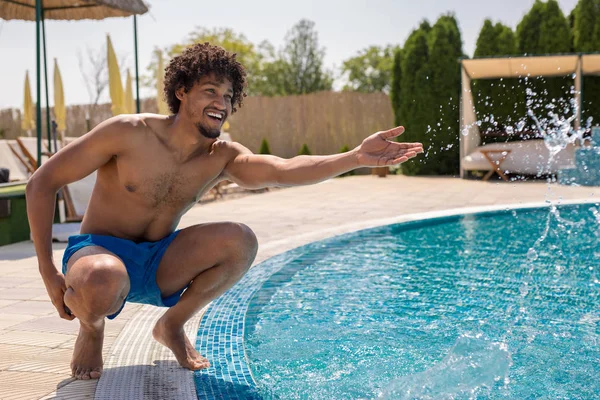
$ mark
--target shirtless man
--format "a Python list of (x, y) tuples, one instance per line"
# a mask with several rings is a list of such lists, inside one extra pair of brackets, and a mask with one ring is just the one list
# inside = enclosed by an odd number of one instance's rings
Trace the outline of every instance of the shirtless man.
[[(191, 46), (171, 61), (165, 72), (165, 97), (173, 115), (167, 116), (148, 114), (122, 115), (109, 119), (61, 150), (33, 174), (27, 186), (27, 210), (41, 274), (49, 295), (61, 318), (69, 320), (79, 318), (80, 326), (71, 364), (73, 376), (79, 379), (97, 379), (102, 373), (102, 351), (105, 317), (114, 318), (128, 301), (169, 307), (153, 328), (153, 337), (172, 351), (182, 367), (194, 370), (209, 367), (209, 361), (197, 352), (184, 333), (184, 323), (211, 301), (233, 286), (251, 266), (257, 252), (257, 239), (250, 228), (242, 224), (230, 222), (201, 224), (175, 231), (182, 215), (195, 205), (205, 192), (222, 180), (230, 180), (245, 188), (314, 184), (362, 166), (375, 167), (402, 163), (423, 151), (420, 143), (397, 143), (389, 140), (403, 133), (402, 127), (373, 134), (350, 152), (327, 156), (299, 156), (288, 160), (269, 155), (254, 155), (241, 144), (218, 140), (222, 124), (242, 103), (246, 81), (244, 68), (236, 60), (234, 55), (207, 43)], [(52, 257), (51, 232), (57, 190), (97, 170), (97, 180), (81, 228), (81, 235), (71, 236), (63, 258), (62, 273), (57, 270)]]

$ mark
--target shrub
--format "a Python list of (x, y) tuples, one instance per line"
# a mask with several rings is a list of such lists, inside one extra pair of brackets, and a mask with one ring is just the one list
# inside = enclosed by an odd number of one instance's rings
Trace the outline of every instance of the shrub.
[(304, 143), (301, 148), (298, 154), (299, 155), (312, 155), (312, 154), (309, 149), (306, 143)]
[(270, 148), (268, 142), (266, 138), (263, 138), (263, 139), (260, 146), (259, 153), (260, 154), (265, 154), (270, 155), (271, 153)]

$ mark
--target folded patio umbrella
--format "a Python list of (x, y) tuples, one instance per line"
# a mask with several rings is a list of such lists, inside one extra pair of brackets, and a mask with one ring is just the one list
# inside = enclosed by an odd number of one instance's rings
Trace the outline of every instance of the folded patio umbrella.
[(28, 136), (31, 130), (35, 128), (34, 115), (34, 105), (32, 100), (30, 84), (28, 70), (26, 73), (24, 88), (24, 92), (23, 113), (22, 117), (21, 126), (24, 131), (28, 132)]
[(156, 90), (157, 88), (156, 101), (159, 114), (167, 115), (171, 114), (167, 104), (164, 100), (164, 65), (163, 60), (162, 51), (157, 51), (158, 57), (157, 77), (157, 81)]
[(132, 114), (136, 113), (135, 101), (133, 95), (133, 91), (132, 80), (131, 75), (129, 69), (127, 69), (127, 75), (125, 89), (125, 96), (124, 100), (125, 112), (128, 114)]
[(60, 132), (66, 132), (66, 110), (64, 94), (63, 85), (61, 74), (57, 63), (57, 59), (55, 57), (54, 62), (54, 111), (55, 121), (57, 125), (57, 130)]
[(109, 80), (109, 90), (112, 103), (111, 109), (114, 116), (126, 113), (125, 105), (125, 101), (122, 82), (120, 72), (116, 55), (109, 35), (107, 35), (107, 57)]

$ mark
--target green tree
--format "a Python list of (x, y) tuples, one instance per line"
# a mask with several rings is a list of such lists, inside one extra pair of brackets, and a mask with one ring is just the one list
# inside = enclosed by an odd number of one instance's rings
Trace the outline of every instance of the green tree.
[(401, 95), (402, 69), (402, 49), (398, 48), (394, 55), (394, 62), (392, 72), (392, 80), (390, 92), (390, 96), (392, 104), (392, 106), (395, 111), (395, 124), (400, 125), (402, 124), (398, 110), (400, 109), (402, 93)]
[(513, 55), (517, 54), (517, 44), (516, 37), (514, 31), (510, 27), (506, 26), (501, 23), (497, 23), (494, 27), (497, 34), (497, 48), (498, 54), (505, 55)]
[[(539, 52), (543, 54), (556, 53), (567, 53), (572, 50), (571, 32), (568, 21), (556, 0), (549, 0), (545, 5), (544, 19), (540, 29), (540, 35)], [(542, 82), (541, 89), (545, 98), (544, 105), (552, 103), (559, 105), (563, 108), (568, 105), (571, 97), (570, 90), (573, 83), (572, 77), (549, 77), (540, 79)]]
[[(518, 53), (521, 55), (540, 55), (540, 27), (542, 26), (545, 13), (545, 3), (539, 0), (535, 0), (535, 2), (530, 10), (522, 19), (517, 26), (516, 33), (517, 33)], [(545, 97), (542, 96), (543, 90), (543, 86), (538, 79), (527, 80), (521, 80), (519, 87), (526, 87), (538, 95), (534, 100), (533, 106), (536, 107), (540, 104), (545, 103)]]
[(571, 49), (571, 36), (568, 21), (556, 0), (549, 0), (545, 4), (543, 21), (540, 26), (539, 40), (537, 52), (546, 54), (553, 53), (568, 53)]
[[(512, 126), (521, 118), (526, 115), (525, 100), (525, 90), (517, 78), (504, 78), (491, 81), (492, 87), (490, 103), (496, 104), (492, 114), (494, 118), (498, 125), (494, 127), (505, 132), (507, 126)], [(514, 55), (518, 53), (517, 39), (515, 33), (511, 28), (500, 23), (496, 23), (495, 28), (497, 35), (497, 55), (503, 56)], [(489, 125), (494, 126), (493, 122)]]
[(460, 65), (457, 60), (463, 55), (461, 35), (455, 17), (450, 14), (439, 18), (433, 27), (426, 21), (422, 22), (419, 27), (410, 34), (403, 47), (402, 52), (396, 52), (393, 72), (394, 76), (391, 95), (397, 121), (406, 127), (406, 133), (401, 137), (404, 142), (423, 142), (426, 156), (408, 162), (402, 165), (402, 173), (409, 175), (423, 175), (454, 174), (458, 172), (459, 155), (458, 150), (459, 128), (458, 113), (460, 93)]
[[(565, 53), (571, 51), (571, 34), (568, 21), (562, 12), (556, 0), (549, 0), (545, 3), (537, 0), (529, 11), (517, 26), (517, 32), (519, 52), (523, 54), (540, 55), (551, 53)], [(570, 88), (573, 83), (570, 77), (541, 77), (525, 81), (525, 83), (536, 95), (528, 99), (531, 108), (536, 115), (546, 115), (545, 107), (551, 104), (562, 107), (569, 104), (570, 96)]]
[[(473, 80), (472, 85), (474, 97), (476, 104), (477, 119), (481, 121), (480, 128), (482, 132), (505, 131), (505, 127), (514, 124), (516, 117), (525, 115), (524, 103), (525, 93), (521, 88), (517, 79), (495, 79)], [(484, 22), (476, 43), (475, 57), (506, 56), (517, 54), (517, 46), (515, 34), (511, 28), (500, 23), (493, 24), (488, 18)], [(496, 138), (492, 136), (483, 136), (483, 142), (506, 140), (506, 138)]]
[[(187, 39), (181, 43), (175, 44), (164, 49), (163, 54), (165, 54), (165, 67), (169, 59), (181, 53), (184, 49), (193, 44), (207, 42), (222, 47), (226, 50), (235, 53), (238, 61), (243, 64), (247, 72), (248, 85), (247, 92), (250, 94), (263, 94), (258, 90), (262, 79), (261, 72), (265, 54), (251, 42), (242, 34), (237, 33), (231, 29), (221, 27), (210, 29), (203, 27), (197, 27), (189, 34)], [(148, 67), (149, 76), (144, 79), (144, 84), (148, 86), (153, 86), (156, 80), (157, 66), (157, 53), (158, 49), (156, 49)]]
[(575, 16), (577, 12), (578, 9), (578, 5), (576, 5), (568, 16), (567, 18), (569, 26), (570, 31), (571, 45), (571, 52), (575, 52)]
[[(495, 103), (497, 99), (494, 87), (500, 81), (484, 79), (485, 80), (474, 80), (472, 83), (472, 88), (475, 104), (475, 108), (478, 121), (484, 121), (480, 127), (484, 133), (492, 129), (492, 125), (489, 124), (489, 116), (496, 114)], [(486, 19), (481, 29), (476, 42), (476, 47), (474, 53), (474, 57), (487, 57), (500, 55), (498, 47), (498, 35), (499, 31), (490, 19)]]
[(392, 70), (394, 62), (394, 54), (397, 49), (393, 46), (382, 47), (376, 46), (371, 46), (360, 51), (358, 55), (344, 61), (341, 68), (343, 74), (347, 74), (348, 82), (343, 89), (368, 93), (377, 92), (389, 93), (392, 79)]
[[(580, 0), (575, 8), (574, 12), (574, 47), (576, 52), (596, 52), (600, 51), (600, 0)], [(600, 122), (600, 77), (596, 76), (583, 76), (583, 92), (582, 117), (584, 121), (592, 117), (595, 125)]]
[(263, 138), (263, 139), (260, 146), (259, 153), (260, 154), (265, 154), (270, 155), (271, 153), (270, 148), (268, 142), (266, 138)]
[(483, 25), (476, 42), (476, 47), (474, 53), (474, 57), (484, 57), (498, 54), (497, 37), (498, 33), (490, 19), (485, 19)]
[[(396, 111), (396, 118), (407, 128), (402, 140), (409, 142), (423, 142), (427, 153), (431, 147), (425, 139), (432, 122), (431, 112), (433, 107), (430, 77), (428, 37), (431, 27), (427, 21), (423, 21), (418, 28), (410, 34), (403, 47), (401, 68), (402, 72), (400, 83), (402, 95), (399, 102), (399, 107)], [(424, 157), (407, 162), (403, 166), (403, 174), (412, 175), (420, 173)]]
[(600, 0), (580, 0), (577, 5), (574, 11), (574, 43), (575, 51), (582, 52), (591, 52), (598, 51), (600, 47), (596, 35), (599, 29), (598, 27), (600, 24), (598, 20), (600, 17)]
[(545, 14), (545, 3), (539, 0), (536, 0), (532, 7), (519, 23), (517, 26), (518, 48), (518, 52), (523, 55), (530, 54), (539, 54), (540, 44), (540, 27), (542, 26)]
[(332, 74), (324, 69), (323, 63), (325, 52), (324, 48), (319, 47), (318, 40), (318, 34), (315, 28), (315, 22), (303, 19), (293, 26), (286, 36), (284, 47), (277, 58), (266, 66), (262, 72), (266, 72), (265, 78), (272, 82), (275, 87), (274, 94), (292, 95), (297, 94), (303, 94), (326, 90), (331, 90), (333, 81)]
[(287, 94), (284, 87), (283, 80), (285, 66), (285, 62), (280, 58), (275, 49), (269, 42), (263, 41), (259, 46), (259, 50), (262, 62), (260, 66), (260, 71), (254, 82), (257, 94), (267, 96), (285, 95)]
[(431, 174), (457, 174), (459, 170), (459, 117), (460, 77), (460, 65), (457, 60), (462, 56), (462, 41), (457, 22), (454, 15), (444, 15), (435, 22), (429, 35), (429, 46), (430, 82), (433, 105), (433, 119), (431, 124), (432, 128), (429, 138), (432, 147), (423, 166), (422, 173)]

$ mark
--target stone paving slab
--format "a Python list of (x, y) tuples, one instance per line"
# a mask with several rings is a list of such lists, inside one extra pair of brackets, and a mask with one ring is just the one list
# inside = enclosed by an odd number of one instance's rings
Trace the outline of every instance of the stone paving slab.
[(0, 344), (14, 344), (30, 346), (48, 347), (52, 348), (57, 347), (66, 342), (74, 337), (74, 335), (69, 335), (46, 332), (11, 331), (7, 330), (0, 331)]
[[(31, 282), (31, 279), (26, 278), (4, 277), (3, 278), (0, 282), (0, 288), (8, 288), (17, 287), (28, 283)], [(4, 265), (2, 265), (2, 261), (0, 261), (0, 269), (1, 267), (3, 272), (9, 270), (6, 266), (7, 263), (4, 263)]]
[(8, 330), (55, 333), (70, 335), (77, 335), (79, 328), (79, 322), (77, 319), (70, 321), (59, 318), (54, 315), (53, 315), (31, 319), (25, 322), (20, 323), (7, 329)]
[[(19, 302), (19, 300), (0, 300), (0, 308), (5, 307), (12, 304)], [(1, 322), (0, 323), (0, 329), (2, 329)], [(1, 315), (0, 317), (0, 321), (2, 321)]]
[(24, 362), (32, 359), (43, 350), (38, 347), (32, 346), (19, 345), (14, 343), (8, 344), (0, 344), (0, 353), (2, 356), (0, 359), (0, 371), (6, 370), (11, 366), (19, 362)]
[(29, 320), (38, 318), (34, 315), (22, 314), (14, 314), (0, 313), (0, 332), (11, 327), (22, 323)]
[[(201, 223), (221, 221), (233, 221), (248, 224), (257, 235), (260, 245), (256, 263), (295, 247), (339, 233), (369, 227), (385, 219), (403, 215), (466, 207), (551, 201), (600, 199), (600, 187), (571, 187), (547, 184), (543, 182), (485, 182), (450, 178), (389, 176), (383, 179), (372, 176), (354, 176), (325, 182), (316, 185), (279, 190), (193, 207), (182, 219), (179, 229)], [(48, 298), (38, 272), (34, 247), (29, 241), (0, 248), (0, 399), (76, 399), (93, 398), (98, 381), (73, 381), (68, 375), (68, 357), (76, 340), (77, 321), (70, 322), (59, 319)], [(110, 349), (123, 330), (142, 310), (140, 305), (128, 303), (118, 319), (107, 323), (104, 352), (105, 359), (116, 356)], [(60, 263), (66, 243), (53, 243), (53, 254), (57, 267)]]
[(51, 349), (46, 351), (37, 353), (34, 358), (14, 363), (6, 369), (9, 371), (35, 372), (46, 373), (52, 373), (70, 376), (70, 362), (72, 353), (71, 349)]
[(89, 381), (74, 381), (60, 388), (56, 391), (42, 398), (42, 400), (77, 400), (94, 399), (94, 395), (98, 381), (96, 380), (91, 380)]
[(39, 316), (43, 316), (51, 314), (56, 313), (56, 309), (51, 303), (49, 299), (45, 301), (33, 301), (29, 300), (23, 301), (19, 301), (13, 304), (0, 308), (0, 314), (27, 314)]
[(45, 286), (42, 280), (40, 280), (39, 277), (34, 280), (31, 280), (27, 283), (18, 286), (16, 287), (29, 288), (43, 288), (45, 291)]
[(31, 288), (17, 287), (8, 288), (0, 289), (0, 300), (31, 300), (35, 298), (43, 295), (47, 295), (46, 289), (42, 288)]
[(55, 390), (59, 387), (71, 382), (73, 380), (67, 375), (62, 375), (50, 373), (27, 372), (13, 371), (0, 371), (0, 399), (5, 400), (38, 399)]

